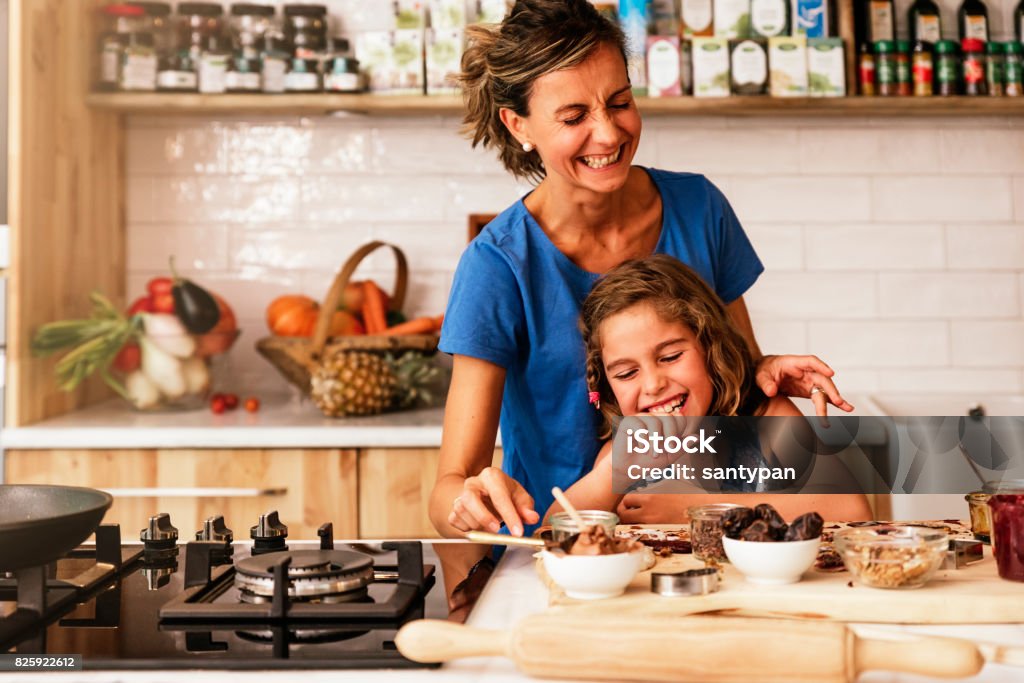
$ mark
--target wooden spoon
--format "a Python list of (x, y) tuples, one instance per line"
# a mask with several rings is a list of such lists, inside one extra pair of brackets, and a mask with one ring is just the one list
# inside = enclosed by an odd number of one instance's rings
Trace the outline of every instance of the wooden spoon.
[(579, 513), (560, 488), (556, 486), (552, 489), (552, 493), (555, 499), (569, 515), (576, 525), (579, 533), (583, 533), (587, 527), (592, 526), (585, 523)]

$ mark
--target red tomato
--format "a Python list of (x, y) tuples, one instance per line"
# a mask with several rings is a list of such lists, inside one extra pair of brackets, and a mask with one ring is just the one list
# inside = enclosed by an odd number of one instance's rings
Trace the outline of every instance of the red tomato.
[(215, 395), (210, 402), (210, 409), (215, 414), (221, 414), (225, 412), (226, 408), (226, 403), (224, 397), (221, 395)]
[(250, 397), (246, 399), (244, 406), (247, 412), (254, 413), (258, 411), (260, 407), (260, 402), (258, 398), (254, 397)]
[(224, 395), (225, 405), (228, 410), (233, 410), (237, 408), (239, 403), (239, 399), (238, 396), (232, 393)]
[(153, 312), (158, 313), (164, 313), (173, 314), (175, 311), (175, 307), (173, 295), (169, 293), (164, 294), (159, 294), (152, 297), (152, 304)]
[(127, 312), (128, 315), (131, 316), (141, 312), (154, 312), (152, 297), (144, 296), (136, 299), (131, 305)]
[(147, 290), (152, 297), (156, 297), (165, 294), (170, 295), (172, 291), (174, 280), (168, 277), (157, 277), (150, 280), (147, 285)]
[(112, 365), (117, 370), (126, 374), (137, 370), (141, 364), (141, 353), (140, 348), (136, 343), (129, 342), (123, 346), (113, 361)]

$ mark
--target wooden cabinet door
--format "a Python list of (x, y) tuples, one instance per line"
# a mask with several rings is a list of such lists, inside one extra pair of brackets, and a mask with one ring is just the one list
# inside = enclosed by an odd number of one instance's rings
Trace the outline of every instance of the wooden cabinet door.
[(313, 450), (210, 450), (113, 450), (11, 451), (6, 454), (6, 482), (13, 483), (55, 484), (85, 486), (111, 490), (116, 500), (103, 521), (121, 524), (123, 539), (135, 539), (150, 515), (167, 511), (182, 540), (191, 539), (205, 517), (222, 514), (238, 540), (249, 539), (249, 528), (256, 523), (259, 513), (276, 508), (292, 539), (315, 539), (318, 526), (327, 521), (333, 522), (335, 538), (353, 538), (358, 532), (356, 454), (354, 450), (319, 449)]
[[(440, 449), (398, 449), (363, 449), (359, 455), (359, 537), (364, 538), (436, 538), (438, 535), (429, 518), (428, 509), (429, 499), (436, 477)], [(501, 449), (496, 449), (493, 466), (501, 467)]]

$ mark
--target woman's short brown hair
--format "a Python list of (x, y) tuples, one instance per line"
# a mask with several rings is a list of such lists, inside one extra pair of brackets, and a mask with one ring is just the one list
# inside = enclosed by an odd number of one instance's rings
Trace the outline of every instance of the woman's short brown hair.
[(479, 144), (497, 149), (501, 162), (514, 176), (540, 182), (546, 175), (538, 154), (525, 152), (500, 119), (500, 110), (505, 107), (524, 117), (529, 116), (528, 102), (534, 82), (543, 75), (578, 65), (602, 45), (611, 45), (620, 51), (625, 61), (626, 43), (621, 29), (602, 15), (588, 0), (518, 0), (502, 24), (480, 24), (467, 28), (468, 45), (462, 57), (462, 72), (459, 77), (466, 108), (463, 130), (475, 147)]
[(671, 256), (660, 254), (625, 262), (610, 271), (598, 281), (583, 303), (579, 325), (585, 342), (588, 392), (599, 392), (600, 409), (605, 419), (602, 438), (610, 437), (613, 419), (622, 415), (605, 373), (601, 353), (600, 325), (608, 318), (641, 303), (651, 304), (663, 320), (685, 324), (693, 331), (705, 354), (706, 365), (715, 393), (708, 411), (710, 415), (753, 414), (763, 405), (765, 398), (754, 382), (754, 361), (748, 344), (729, 319), (722, 301), (697, 273)]

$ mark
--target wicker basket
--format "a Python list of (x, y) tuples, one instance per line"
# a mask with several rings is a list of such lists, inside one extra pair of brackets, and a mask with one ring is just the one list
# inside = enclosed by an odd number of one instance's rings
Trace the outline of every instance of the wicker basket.
[(390, 310), (399, 312), (404, 302), (408, 280), (408, 267), (404, 253), (396, 246), (375, 240), (364, 245), (352, 254), (338, 272), (321, 306), (317, 323), (312, 338), (274, 336), (261, 339), (256, 344), (257, 351), (277, 368), (287, 380), (308, 394), (312, 372), (319, 366), (321, 359), (329, 357), (336, 352), (354, 350), (397, 354), (406, 351), (417, 351), (428, 355), (437, 352), (438, 335), (361, 335), (328, 338), (331, 319), (344, 291), (356, 269), (363, 259), (378, 248), (389, 247), (395, 256), (397, 265), (394, 291), (390, 298)]

